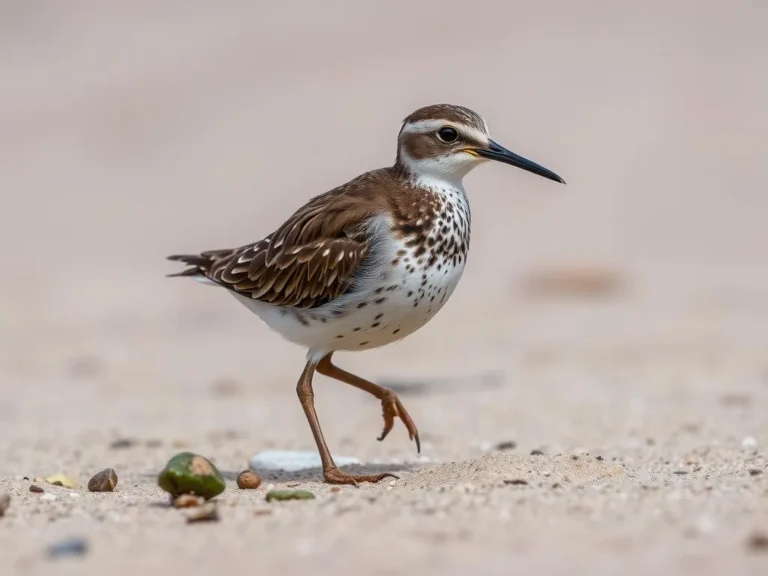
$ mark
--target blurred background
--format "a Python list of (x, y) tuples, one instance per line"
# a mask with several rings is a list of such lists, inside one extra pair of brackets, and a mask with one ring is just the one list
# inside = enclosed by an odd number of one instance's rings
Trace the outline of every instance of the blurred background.
[[(0, 550), (10, 550), (16, 568), (40, 565), (42, 543), (81, 533), (88, 537), (93, 573), (138, 573), (157, 558), (224, 571), (252, 567), (339, 573), (365, 560), (376, 574), (481, 572), (507, 575), (512, 556), (526, 574), (574, 572), (575, 557), (589, 574), (654, 573), (734, 574), (748, 562), (742, 548), (768, 549), (768, 530), (747, 536), (766, 514), (766, 462), (759, 448), (768, 444), (768, 200), (764, 170), (768, 153), (768, 3), (757, 0), (578, 0), (354, 0), (296, 1), (2, 0), (0, 4), (0, 396), (0, 491), (12, 494), (11, 510), (0, 523)], [(337, 355), (341, 367), (396, 387), (423, 435), (420, 457), (399, 424), (382, 444), (380, 406), (366, 394), (321, 377), (315, 381), (317, 411), (332, 453), (406, 473), (404, 483), (333, 493), (317, 482), (305, 483), (321, 497), (257, 520), (251, 508), (266, 506), (260, 493), (225, 492), (220, 530), (180, 529), (179, 518), (163, 507), (155, 476), (171, 455), (184, 448), (210, 456), (223, 471), (241, 471), (254, 453), (267, 449), (316, 450), (294, 390), (305, 352), (281, 339), (225, 292), (165, 274), (179, 270), (165, 255), (241, 245), (267, 235), (307, 199), (394, 160), (400, 121), (416, 108), (439, 101), (467, 106), (485, 116), (494, 140), (564, 176), (567, 187), (499, 164), (482, 166), (465, 179), (473, 211), (472, 247), (464, 277), (449, 303), (429, 325), (399, 344), (363, 354)], [(93, 495), (44, 485), (55, 504), (29, 492), (29, 478), (62, 472), (82, 482), (108, 465), (121, 477), (117, 495)], [(551, 456), (579, 451), (602, 456), (588, 465), (610, 476), (610, 487), (583, 475), (582, 459)], [(560, 465), (576, 483), (548, 476)], [(525, 487), (525, 474), (551, 483)], [(409, 466), (442, 464), (409, 476)]]
[[(413, 109), (442, 101), (469, 106), (486, 117), (495, 140), (563, 175), (565, 187), (501, 165), (485, 165), (465, 180), (473, 208), (472, 253), (461, 286), (432, 324), (400, 345), (343, 359), (344, 366), (372, 377), (423, 378), (505, 372), (557, 358), (578, 362), (609, 358), (717, 359), (739, 354), (752, 374), (766, 364), (768, 322), (766, 250), (768, 201), (763, 171), (768, 132), (767, 5), (756, 1), (669, 0), (627, 4), (605, 0), (518, 2), (399, 1), (253, 2), (31, 1), (0, 3), (0, 188), (0, 239), (5, 248), (0, 276), (0, 427), (5, 438), (112, 427), (171, 433), (188, 414), (256, 426), (271, 396), (288, 406), (285, 429), (269, 433), (313, 448), (292, 390), (305, 353), (280, 339), (223, 292), (163, 275), (178, 268), (163, 260), (167, 254), (239, 245), (264, 236), (306, 200), (365, 171), (392, 163), (400, 121)], [(209, 386), (222, 379), (235, 379), (248, 401), (209, 405)], [(599, 392), (569, 381), (551, 385), (554, 394), (589, 402)], [(329, 384), (322, 393), (328, 406), (358, 401), (357, 394)], [(375, 408), (364, 403), (371, 432), (378, 428)], [(188, 413), (171, 403), (182, 396)], [(653, 384), (637, 380), (634, 391)], [(429, 425), (440, 427), (439, 410)]]

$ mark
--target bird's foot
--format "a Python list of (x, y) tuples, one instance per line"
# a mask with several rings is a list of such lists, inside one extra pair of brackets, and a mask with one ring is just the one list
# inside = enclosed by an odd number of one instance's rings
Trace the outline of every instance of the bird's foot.
[(381, 400), (383, 412), (384, 424), (384, 428), (382, 433), (378, 440), (381, 441), (385, 439), (394, 426), (394, 420), (397, 416), (402, 420), (409, 434), (409, 439), (415, 440), (418, 454), (420, 451), (420, 441), (418, 431), (416, 426), (395, 392), (387, 389), (385, 394)]
[(355, 475), (343, 472), (336, 467), (332, 467), (324, 471), (324, 482), (331, 484), (345, 484), (357, 486), (361, 483), (365, 482), (376, 483), (385, 478), (399, 479), (396, 475), (390, 473), (370, 474), (365, 474)]

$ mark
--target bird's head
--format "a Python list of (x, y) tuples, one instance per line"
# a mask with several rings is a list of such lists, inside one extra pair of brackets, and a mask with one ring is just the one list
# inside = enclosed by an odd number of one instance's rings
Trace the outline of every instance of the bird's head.
[(566, 183), (557, 174), (505, 148), (490, 138), (487, 123), (479, 114), (462, 106), (439, 104), (420, 108), (408, 116), (403, 122), (398, 138), (397, 165), (415, 179), (437, 179), (449, 182), (460, 182), (469, 171), (485, 161), (494, 160), (508, 164), (561, 183)]

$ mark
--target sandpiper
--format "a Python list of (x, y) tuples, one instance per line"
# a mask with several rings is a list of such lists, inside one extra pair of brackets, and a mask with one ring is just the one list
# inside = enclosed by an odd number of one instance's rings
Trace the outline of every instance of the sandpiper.
[(345, 371), (331, 362), (335, 351), (363, 351), (401, 340), (426, 324), (449, 299), (462, 275), (469, 250), (471, 216), (462, 178), (474, 167), (490, 159), (509, 164), (564, 184), (557, 174), (502, 147), (490, 138), (486, 121), (477, 113), (462, 106), (439, 104), (420, 108), (404, 119), (398, 137), (395, 165), (365, 173), (308, 201), (271, 234), (253, 243), (230, 249), (211, 250), (192, 255), (176, 255), (167, 257), (190, 267), (172, 276), (185, 276), (225, 289), (283, 337), (308, 349), (305, 365), (296, 389), (321, 457), (324, 481), (336, 484), (358, 484), (395, 476), (388, 473), (354, 475), (341, 471), (335, 464), (323, 436), (314, 405), (312, 382), (315, 371), (370, 393), (382, 402), (384, 425), (379, 441), (387, 436), (399, 416), (420, 452), (419, 434), (416, 426), (395, 392)]

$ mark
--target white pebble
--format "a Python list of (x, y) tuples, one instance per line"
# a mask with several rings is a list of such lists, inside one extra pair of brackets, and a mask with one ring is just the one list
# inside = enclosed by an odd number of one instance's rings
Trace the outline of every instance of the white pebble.
[[(253, 470), (278, 470), (291, 472), (313, 468), (320, 468), (322, 465), (319, 454), (313, 451), (295, 451), (270, 450), (263, 451), (252, 456), (249, 462), (249, 467)], [(334, 455), (334, 461), (339, 466), (361, 463), (359, 459), (352, 457), (338, 456)]]
[(752, 436), (747, 436), (742, 440), (741, 444), (742, 448), (756, 448), (758, 445), (757, 440)]
[(40, 498), (40, 500), (49, 501), (55, 501), (57, 498), (57, 496), (53, 494), (49, 493), (44, 493)]

